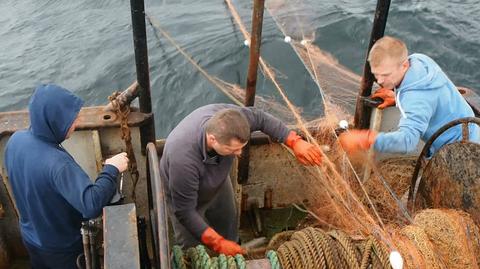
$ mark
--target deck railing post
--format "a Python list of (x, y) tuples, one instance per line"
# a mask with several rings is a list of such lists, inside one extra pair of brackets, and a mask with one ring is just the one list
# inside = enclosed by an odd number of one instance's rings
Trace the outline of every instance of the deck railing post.
[(371, 71), (370, 66), (368, 60), (368, 55), (370, 50), (375, 42), (379, 39), (384, 36), (385, 29), (390, 5), (390, 0), (378, 0), (377, 3), (373, 25), (368, 48), (366, 55), (363, 73), (360, 85), (359, 93), (357, 97), (355, 115), (354, 120), (354, 124), (355, 128), (364, 129), (369, 128), (370, 120), (370, 116), (372, 111), (371, 107), (365, 105), (363, 101), (365, 97), (367, 97), (371, 95), (372, 86), (374, 81), (374, 77)]
[[(140, 112), (145, 113), (152, 113), (152, 106), (150, 88), (147, 40), (146, 31), (145, 15), (144, 0), (130, 0), (132, 21), (133, 38), (135, 57), (137, 80), (140, 87), (139, 98)], [(151, 120), (144, 125), (140, 127), (141, 137), (142, 151), (143, 153), (148, 142), (155, 142), (155, 134), (154, 119), (152, 114)]]
[[(248, 72), (246, 86), (245, 106), (254, 106), (257, 79), (259, 56), (260, 58), (260, 51), (262, 30), (264, 9), (264, 4), (265, 0), (254, 0), (254, 6), (252, 14), (252, 28), (250, 44), (250, 52)], [(248, 182), (249, 168), (249, 147), (248, 144), (243, 150), (241, 157), (238, 164), (238, 182), (242, 184)]]
[[(132, 22), (133, 42), (134, 46), (137, 80), (140, 89), (139, 94), (139, 100), (140, 112), (145, 113), (152, 113), (152, 115), (149, 120), (143, 124), (140, 128), (141, 150), (143, 154), (146, 154), (146, 147), (149, 142), (155, 143), (155, 129), (151, 98), (150, 87), (147, 40), (145, 17), (145, 9), (144, 0), (130, 0)], [(146, 172), (146, 180), (148, 200), (148, 207), (149, 213), (154, 208), (152, 198), (152, 187), (150, 173)], [(159, 255), (152, 239), (151, 246), (154, 252), (154, 267), (158, 266), (158, 261)], [(150, 227), (150, 232), (152, 232), (152, 227)], [(149, 169), (148, 164), (147, 166), (147, 172)]]

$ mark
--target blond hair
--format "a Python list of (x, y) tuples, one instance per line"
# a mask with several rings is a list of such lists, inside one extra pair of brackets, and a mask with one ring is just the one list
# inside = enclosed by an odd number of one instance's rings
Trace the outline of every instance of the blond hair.
[(384, 60), (388, 58), (393, 60), (398, 61), (399, 64), (406, 60), (408, 56), (408, 50), (404, 42), (396, 38), (389, 36), (385, 36), (380, 39), (376, 41), (372, 47), (368, 56), (368, 60), (371, 66), (377, 66), (381, 64)]

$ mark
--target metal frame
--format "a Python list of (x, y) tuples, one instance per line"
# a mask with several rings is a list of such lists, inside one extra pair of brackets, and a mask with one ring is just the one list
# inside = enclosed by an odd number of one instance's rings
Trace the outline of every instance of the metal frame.
[(150, 220), (151, 222), (153, 239), (155, 247), (155, 258), (160, 269), (170, 269), (170, 253), (168, 231), (168, 219), (164, 185), (160, 177), (159, 162), (156, 147), (154, 143), (148, 143), (146, 148), (148, 161), (147, 164), (147, 169), (149, 172), (153, 191), (149, 197), (152, 201), (153, 206), (150, 210)]
[(412, 213), (415, 209), (415, 203), (416, 193), (415, 188), (419, 179), (418, 178), (419, 173), (423, 163), (425, 162), (425, 158), (433, 143), (436, 139), (446, 131), (453, 127), (457, 125), (462, 124), (462, 143), (469, 141), (469, 123), (474, 123), (480, 126), (480, 118), (472, 117), (466, 117), (451, 121), (443, 126), (432, 135), (423, 148), (417, 160), (411, 180), (411, 184), (408, 197), (408, 204), (411, 209)]

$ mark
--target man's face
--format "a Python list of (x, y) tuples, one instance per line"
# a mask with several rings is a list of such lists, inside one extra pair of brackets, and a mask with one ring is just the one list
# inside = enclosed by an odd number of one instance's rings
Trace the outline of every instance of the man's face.
[(389, 58), (385, 58), (381, 63), (375, 66), (371, 66), (371, 70), (376, 79), (377, 83), (383, 88), (392, 89), (395, 87), (399, 86), (402, 81), (405, 74), (408, 69), (409, 65), (408, 59), (401, 61), (396, 60)]
[(231, 155), (240, 156), (242, 152), (243, 147), (247, 144), (247, 142), (243, 143), (236, 139), (231, 139), (229, 144), (223, 144), (219, 143), (213, 135), (209, 134), (207, 138), (208, 139), (210, 140), (209, 143), (212, 149), (213, 148), (219, 155), (226, 156)]

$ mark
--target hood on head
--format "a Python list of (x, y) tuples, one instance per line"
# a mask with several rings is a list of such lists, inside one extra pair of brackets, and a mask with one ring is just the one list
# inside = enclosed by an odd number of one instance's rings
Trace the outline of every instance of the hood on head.
[(69, 91), (59, 86), (51, 84), (41, 85), (36, 88), (29, 102), (30, 128), (33, 134), (42, 138), (50, 142), (58, 143), (59, 144), (65, 140), (68, 131), (78, 114), (84, 102), (78, 97)]
[(409, 56), (410, 66), (406, 73), (404, 78), (398, 89), (402, 91), (407, 90), (412, 88), (429, 90), (438, 88), (443, 86), (443, 85), (448, 82), (443, 79), (437, 79), (443, 72), (437, 64), (429, 57), (425, 55), (416, 53)]

